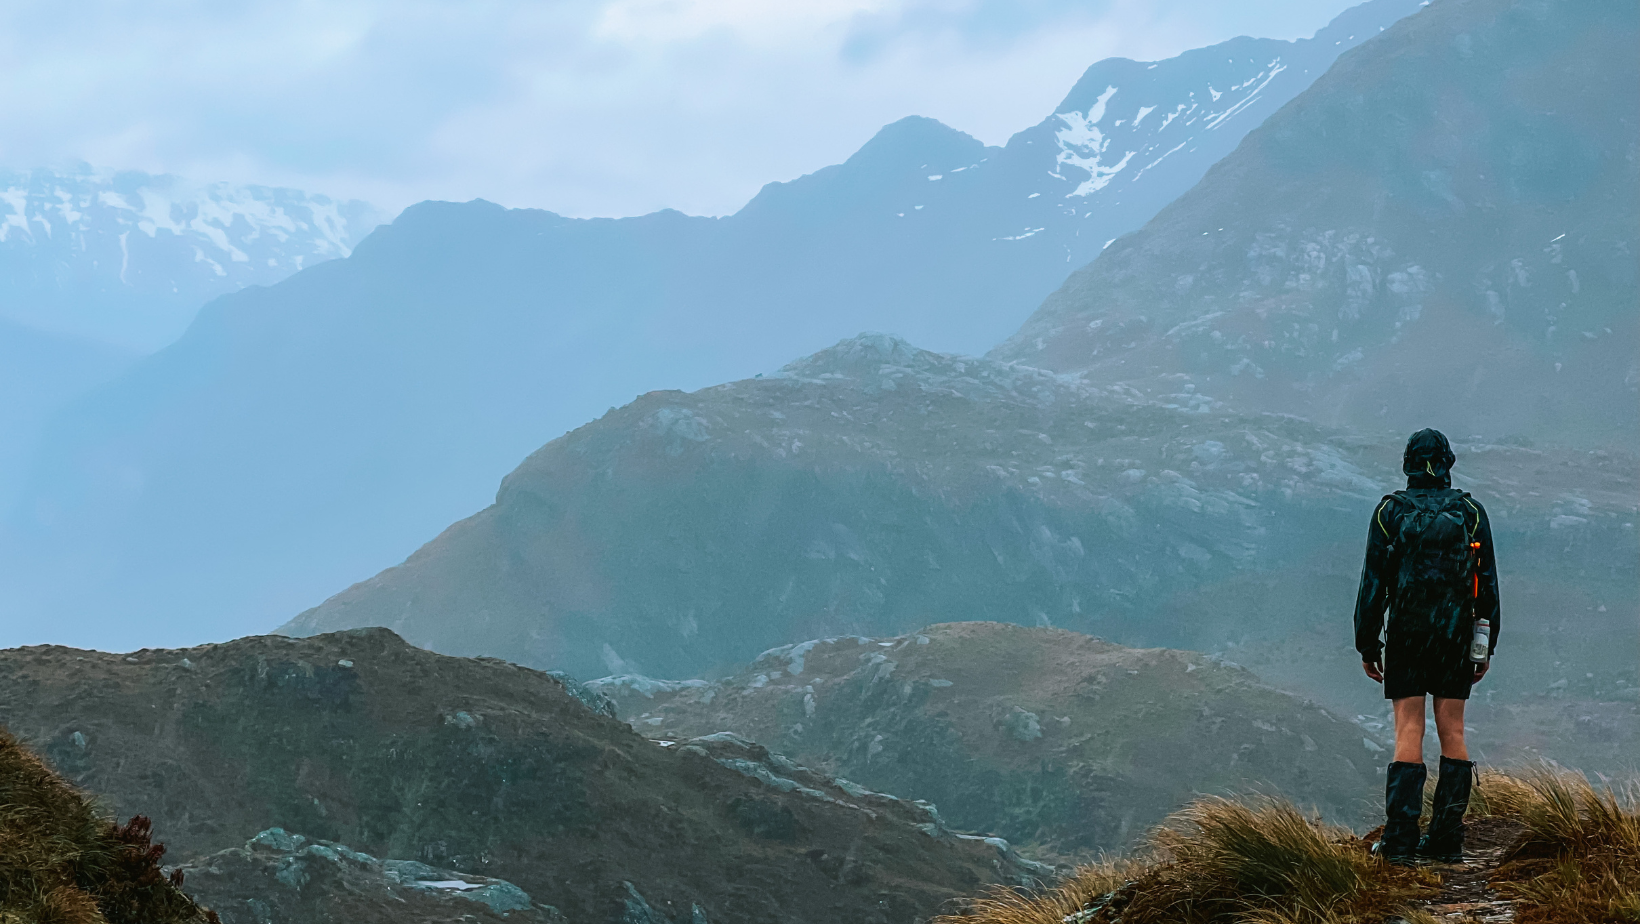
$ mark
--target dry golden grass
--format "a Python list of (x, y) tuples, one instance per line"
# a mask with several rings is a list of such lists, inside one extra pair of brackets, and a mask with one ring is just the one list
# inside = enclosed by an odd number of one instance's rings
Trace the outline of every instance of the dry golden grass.
[(936, 919), (936, 923), (947, 920), (972, 921), (975, 916), (991, 924), (1034, 924), (1051, 921), (1057, 924), (1081, 911), (1100, 898), (1113, 892), (1142, 873), (1147, 864), (1136, 858), (1113, 858), (1082, 866), (1054, 887), (1034, 893), (1000, 887), (971, 902), (968, 914), (962, 917)]
[[(1084, 868), (1059, 885), (1032, 893), (997, 891), (973, 903), (965, 915), (938, 918), (935, 924), (1370, 924), (1398, 918), (1410, 924), (1438, 924), (1438, 919), (1418, 906), (1438, 894), (1439, 878), (1432, 872), (1394, 868), (1371, 857), (1365, 842), (1344, 830), (1318, 823), (1287, 803), (1267, 798), (1239, 801), (1202, 799), (1175, 815), (1154, 834), (1146, 852), (1137, 858), (1109, 860)], [(1515, 924), (1640, 924), (1640, 786), (1594, 785), (1578, 773), (1549, 767), (1518, 773), (1483, 772), (1470, 813), (1516, 819), (1526, 832), (1491, 879), (1495, 890), (1515, 902)]]
[(1479, 811), (1519, 819), (1527, 833), (1494, 878), (1495, 889), (1516, 902), (1516, 923), (1527, 924), (1640, 924), (1640, 786), (1610, 784), (1594, 785), (1582, 774), (1554, 767), (1543, 767), (1516, 774), (1488, 773), (1481, 777)]
[(0, 924), (203, 924), (216, 916), (201, 910), (160, 873), (159, 860), (165, 848), (150, 843), (147, 819), (138, 818), (121, 827), (101, 816), (84, 796), (60, 778), (4, 730), (0, 728)]
[(974, 903), (966, 915), (938, 918), (936, 924), (1060, 924), (1211, 924), (1231, 921), (1246, 924), (1379, 924), (1392, 912), (1436, 891), (1430, 875), (1386, 866), (1370, 856), (1366, 844), (1343, 829), (1324, 825), (1287, 803), (1263, 798), (1243, 802), (1209, 797), (1180, 811), (1154, 833), (1149, 856), (1086, 867), (1061, 885), (1032, 894), (996, 892)]

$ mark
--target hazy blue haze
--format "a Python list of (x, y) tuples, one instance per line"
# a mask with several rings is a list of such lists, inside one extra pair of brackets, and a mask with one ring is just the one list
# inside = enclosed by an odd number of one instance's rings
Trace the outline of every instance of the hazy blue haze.
[(539, 445), (650, 388), (696, 388), (770, 369), (864, 329), (884, 329), (938, 349), (977, 353), (1003, 338), (1072, 270), (1188, 188), (1258, 122), (1317, 76), (1335, 56), (1416, 7), (1414, 0), (1374, 0), (1310, 42), (1240, 39), (1152, 66), (1116, 59), (1094, 65), (1050, 117), (995, 149), (927, 118), (892, 124), (843, 164), (765, 189), (734, 217), (714, 219), (664, 212), (629, 220), (579, 220), (479, 203), (418, 205), (369, 238), (347, 259), (320, 265), (269, 289), (251, 289), (213, 302), (183, 339), (55, 419), (26, 496), (10, 515), (5, 600), (12, 613), (47, 617), (0, 641), (63, 639), (114, 647), (223, 638), (267, 628), (405, 555), (446, 525), (486, 505), (499, 478)]

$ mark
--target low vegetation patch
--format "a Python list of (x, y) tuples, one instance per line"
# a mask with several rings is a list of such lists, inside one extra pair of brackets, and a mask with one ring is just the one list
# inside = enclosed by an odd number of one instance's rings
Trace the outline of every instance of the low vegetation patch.
[(1265, 798), (1243, 801), (1207, 797), (1174, 815), (1152, 835), (1148, 849), (1138, 857), (1108, 861), (1086, 867), (1055, 887), (1033, 894), (997, 891), (973, 902), (966, 914), (939, 919), (942, 924), (1098, 924), (1367, 924), (1379, 924), (1392, 912), (1437, 892), (1438, 884), (1430, 873), (1389, 867), (1370, 856), (1367, 843), (1346, 830), (1319, 822), (1285, 801)]
[(0, 729), (0, 924), (204, 924), (217, 921), (215, 914), (203, 910), (179, 890), (181, 875), (163, 876), (159, 865), (165, 847), (151, 842), (149, 820), (140, 816), (121, 826), (103, 816), (86, 797), (55, 774), (8, 733)]
[[(934, 924), (1386, 924), (1421, 924), (1448, 919), (1430, 914), (1443, 892), (1443, 877), (1457, 867), (1397, 868), (1371, 856), (1370, 840), (1322, 823), (1281, 799), (1201, 799), (1167, 820), (1138, 854), (1084, 866), (1056, 885), (1032, 891), (998, 889), (968, 903), (963, 912), (939, 918)], [(1552, 768), (1514, 774), (1487, 772), (1482, 776), (1471, 814), (1506, 819), (1524, 833), (1497, 858), (1486, 860), (1490, 890), (1513, 905), (1516, 924), (1640, 924), (1640, 793), (1635, 787), (1595, 786), (1578, 773)]]
[(1484, 795), (1476, 810), (1518, 820), (1526, 828), (1521, 840), (1507, 856), (1492, 880), (1497, 891), (1515, 902), (1515, 924), (1640, 924), (1640, 788), (1635, 785), (1593, 784), (1581, 773), (1550, 767), (1516, 775), (1484, 773), (1479, 790)]

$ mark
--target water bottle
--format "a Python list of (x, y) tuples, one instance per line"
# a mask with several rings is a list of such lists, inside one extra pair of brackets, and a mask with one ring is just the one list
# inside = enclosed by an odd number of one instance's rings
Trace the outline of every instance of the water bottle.
[(1472, 643), (1469, 656), (1471, 661), (1478, 663), (1484, 663), (1489, 660), (1490, 632), (1491, 627), (1488, 619), (1482, 618), (1476, 621)]

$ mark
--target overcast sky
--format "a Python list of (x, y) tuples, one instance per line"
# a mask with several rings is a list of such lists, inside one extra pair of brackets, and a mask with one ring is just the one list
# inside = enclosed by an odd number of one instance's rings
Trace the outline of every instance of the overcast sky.
[(699, 215), (732, 213), (765, 182), (791, 178), (845, 158), (882, 125), (909, 114), (928, 115), (994, 144), (1047, 115), (1089, 63), (1113, 55), (1148, 61), (1242, 34), (1283, 38), (1307, 36), (1351, 3), (1344, 0), (566, 0), (6, 0), (0, 17), (0, 166), (21, 168), (79, 161), (215, 180), (276, 184), (365, 199), (392, 210), (425, 198), (490, 200), (580, 216), (637, 214), (668, 206)]

